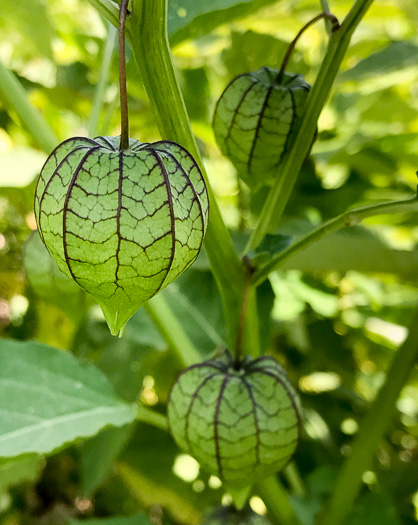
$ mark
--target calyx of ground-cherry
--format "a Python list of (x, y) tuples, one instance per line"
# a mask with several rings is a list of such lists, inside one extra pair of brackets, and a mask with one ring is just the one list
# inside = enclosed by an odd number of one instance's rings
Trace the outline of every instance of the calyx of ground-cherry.
[(35, 194), (35, 214), (41, 238), (60, 269), (98, 301), (112, 333), (121, 333), (126, 322), (142, 304), (170, 283), (194, 262), (202, 245), (208, 221), (208, 195), (204, 179), (193, 157), (185, 148), (171, 141), (161, 141), (150, 144), (129, 138), (125, 56), (125, 23), (128, 0), (122, 0), (119, 25), (119, 53), (122, 132), (120, 137), (72, 138), (63, 142), (52, 152), (42, 169)]

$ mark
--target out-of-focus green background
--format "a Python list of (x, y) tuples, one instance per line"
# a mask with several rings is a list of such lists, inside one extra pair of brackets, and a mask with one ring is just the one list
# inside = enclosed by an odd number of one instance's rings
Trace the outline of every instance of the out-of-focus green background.
[[(406, 334), (413, 307), (417, 304), (418, 224), (416, 216), (400, 215), (371, 218), (366, 224), (332, 234), (311, 248), (308, 256), (293, 258), (259, 290), (264, 315), (263, 346), (283, 363), (301, 392), (305, 415), (305, 433), (295, 459), (306, 486), (306, 493), (293, 493), (292, 501), (303, 524), (310, 525), (333, 489), (338, 468), (350, 451), (351, 441), (385, 377), (387, 367)], [(298, 235), (353, 206), (412, 196), (416, 190), (418, 162), (418, 7), (416, 0), (376, 0), (355, 34), (328, 102), (321, 116), (311, 161), (305, 164), (279, 232), (286, 235)], [(80, 320), (80, 301), (86, 301), (77, 288), (60, 292), (46, 281), (50, 269), (39, 246), (32, 246), (27, 264), (38, 272), (30, 286), (23, 268), (23, 244), (36, 227), (32, 208), (36, 178), (47, 155), (21, 122), (16, 109), (0, 91), (0, 328), (2, 338), (35, 339), (76, 353), (79, 357), (96, 363), (108, 375), (121, 396), (128, 400), (137, 398), (163, 411), (168, 392), (180, 368), (142, 310), (129, 323), (123, 340), (112, 339), (94, 305)], [(55, 525), (90, 516), (129, 515), (143, 509), (157, 523), (199, 524), (201, 510), (221, 500), (220, 481), (202, 471), (190, 457), (179, 454), (169, 435), (141, 424), (124, 432), (108, 431), (102, 450), (95, 442), (74, 446), (47, 459), (28, 457), (0, 463), (0, 524)], [(195, 133), (225, 220), (240, 247), (265, 199), (267, 189), (251, 196), (215, 145), (211, 125), (214, 104), (228, 82), (238, 74), (265, 66), (278, 67), (288, 44), (303, 24), (320, 11), (319, 0), (190, 1), (169, 0), (169, 33), (178, 76)], [(86, 0), (0, 0), (0, 62), (14, 73), (32, 102), (60, 140), (77, 135), (119, 134), (118, 71), (114, 32)], [(418, 515), (417, 421), (418, 379), (416, 367), (397, 404), (396, 416), (380, 446), (372, 469), (364, 474), (362, 491), (348, 525), (410, 525)], [(219, 298), (204, 253), (195, 266), (165, 292), (191, 337), (206, 356), (225, 339)], [(128, 79), (131, 137), (147, 142), (160, 139), (137, 68), (128, 51)], [(313, 83), (328, 39), (321, 22), (304, 34), (291, 60), (289, 71), (302, 73)], [(331, 0), (331, 10), (341, 20), (352, 6), (351, 1)], [(251, 500), (258, 513), (265, 510), (259, 497)], [(103, 92), (96, 95), (102, 78)]]

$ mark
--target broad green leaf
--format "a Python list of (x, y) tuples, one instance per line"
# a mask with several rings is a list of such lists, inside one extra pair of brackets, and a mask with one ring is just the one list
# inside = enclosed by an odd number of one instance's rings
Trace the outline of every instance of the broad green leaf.
[(366, 78), (373, 78), (378, 75), (382, 75), (397, 71), (405, 67), (416, 66), (418, 59), (418, 46), (408, 41), (400, 41), (391, 43), (386, 47), (380, 51), (369, 56), (358, 63), (352, 68), (341, 74), (341, 80), (362, 80)]
[(55, 36), (55, 32), (45, 7), (45, 3), (41, 0), (15, 0), (11, 2), (8, 0), (0, 0), (0, 11), (2, 15), (0, 19), (0, 27), (3, 38), (9, 35), (16, 39), (16, 35), (24, 42), (30, 51), (34, 48), (40, 53), (51, 59), (52, 59), (52, 49), (51, 44), (52, 40)]
[(36, 455), (23, 455), (16, 458), (0, 459), (0, 493), (8, 488), (23, 482), (36, 481), (40, 474), (44, 463), (43, 459)]
[(77, 439), (92, 436), (105, 426), (122, 426), (134, 420), (134, 408), (118, 398), (103, 374), (93, 366), (77, 361), (72, 354), (35, 342), (21, 342), (10, 340), (2, 340), (0, 346), (0, 411), (2, 415), (0, 422), (0, 456), (9, 457), (31, 452), (40, 453), (49, 453)]
[(93, 519), (78, 521), (80, 520), (70, 520), (67, 525), (151, 525), (151, 523), (144, 513), (139, 513), (134, 516), (130, 517), (117, 517), (98, 519)]

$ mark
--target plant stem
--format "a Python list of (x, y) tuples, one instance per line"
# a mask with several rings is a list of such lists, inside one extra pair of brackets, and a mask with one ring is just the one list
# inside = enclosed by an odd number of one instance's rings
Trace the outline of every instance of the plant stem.
[[(194, 156), (200, 167), (207, 183), (210, 203), (210, 218), (205, 240), (205, 246), (222, 299), (229, 338), (229, 346), (234, 349), (242, 295), (245, 283), (245, 269), (234, 248), (231, 237), (223, 221), (217, 204), (209, 183), (206, 172), (192, 133), (183, 98), (176, 79), (167, 37), (167, 0), (134, 0), (132, 14), (129, 20), (129, 34), (133, 35), (131, 39), (131, 46), (161, 134), (164, 138), (176, 141), (183, 146)], [(247, 325), (251, 329), (252, 323)]]
[(59, 141), (54, 132), (42, 115), (39, 113), (29, 101), (25, 90), (12, 71), (8, 70), (0, 61), (0, 96), (17, 114), (24, 127), (29, 131), (33, 138), (41, 148), (48, 152), (55, 148)]
[(250, 289), (251, 285), (251, 268), (250, 259), (246, 256), (244, 256), (244, 262), (246, 266), (246, 280), (243, 294), (242, 305), (240, 314), (237, 334), (235, 346), (235, 368), (238, 369), (241, 361), (242, 353), (242, 343), (244, 335), (245, 323), (247, 311), (249, 296)]
[(201, 361), (201, 356), (183, 329), (175, 315), (169, 307), (161, 294), (155, 296), (143, 305), (153, 322), (177, 356), (180, 361), (185, 367), (190, 366)]
[[(328, 0), (320, 0), (320, 2), (321, 8), (323, 12), (331, 12), (330, 6), (329, 5)], [(328, 35), (330, 35), (332, 31), (332, 25), (330, 21), (325, 19), (325, 25)]]
[(98, 133), (99, 121), (100, 115), (103, 105), (104, 94), (109, 78), (110, 67), (115, 46), (115, 41), (116, 29), (106, 20), (107, 32), (107, 38), (103, 53), (99, 76), (99, 81), (96, 87), (93, 104), (88, 126), (88, 133), (89, 137), (94, 138)]
[(280, 68), (276, 81), (280, 84), (282, 81), (283, 75), (291, 56), (298, 41), (304, 32), (312, 25), (321, 19), (325, 19), (332, 23), (332, 32), (336, 31), (339, 27), (339, 23), (337, 18), (332, 14), (328, 12), (323, 12), (315, 17), (306, 24), (304, 25), (290, 44), (285, 55)]
[(363, 473), (369, 469), (378, 446), (392, 418), (398, 397), (412, 370), (418, 354), (418, 307), (413, 316), (408, 337), (395, 354), (384, 384), (380, 390), (371, 408), (361, 424), (360, 430), (352, 445), (351, 453), (340, 472), (336, 487), (330, 502), (322, 516), (321, 525), (342, 525), (352, 509), (353, 504), (361, 487)]
[(125, 41), (125, 26), (127, 14), (127, 8), (129, 0), (121, 0), (121, 3), (119, 17), (118, 40), (119, 60), (119, 71), (120, 91), (121, 125), (120, 152), (129, 148), (129, 118), (127, 96), (126, 64)]
[(418, 212), (418, 199), (415, 197), (399, 201), (388, 201), (377, 204), (365, 206), (353, 209), (329, 220), (311, 232), (294, 243), (286, 249), (274, 256), (265, 264), (255, 271), (252, 279), (255, 286), (260, 285), (268, 276), (273, 271), (277, 270), (285, 261), (296, 253), (302, 251), (312, 244), (331, 232), (339, 229), (345, 226), (351, 226), (356, 225), (364, 219), (375, 215), (401, 213), (414, 212)]
[(168, 431), (168, 425), (167, 421), (166, 416), (147, 407), (141, 403), (139, 403), (136, 408), (136, 419), (141, 422), (149, 424), (164, 431)]
[(287, 493), (283, 486), (280, 483), (277, 476), (273, 475), (256, 484), (256, 491), (264, 502), (276, 525), (299, 525), (300, 523), (288, 499)]
[(314, 136), (317, 122), (323, 107), (326, 102), (353, 33), (362, 18), (374, 0), (357, 0), (339, 29), (332, 34), (326, 55), (323, 61), (315, 83), (310, 92), (307, 100), (301, 124), (291, 148), (284, 160), (283, 167), (275, 185), (271, 189), (260, 215), (256, 228), (253, 232), (247, 245), (246, 252), (256, 248), (266, 233), (274, 231), (279, 223), (291, 194), (304, 160), (309, 152)]

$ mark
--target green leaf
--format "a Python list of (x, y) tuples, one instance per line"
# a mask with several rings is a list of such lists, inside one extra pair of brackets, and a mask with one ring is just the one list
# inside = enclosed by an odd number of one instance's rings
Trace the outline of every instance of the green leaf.
[(165, 298), (177, 316), (187, 334), (204, 356), (218, 347), (225, 347), (226, 336), (225, 331), (222, 306), (215, 280), (210, 272), (205, 272), (190, 270), (163, 292)]
[(36, 48), (38, 52), (46, 56), (52, 60), (52, 49), (51, 44), (52, 40), (56, 35), (45, 7), (45, 2), (38, 0), (15, 0), (11, 2), (8, 0), (0, 0), (0, 11), (2, 15), (0, 23), (0, 28), (2, 32), (2, 37), (6, 42), (8, 34), (13, 35), (14, 42), (17, 34), (29, 50)]
[(194, 0), (170, 0), (168, 7), (168, 34), (172, 43), (177, 43), (186, 39), (206, 34), (219, 25), (229, 23), (235, 19), (245, 17), (267, 5), (274, 3), (277, 0), (212, 0), (209, 2), (198, 2)]
[(134, 408), (119, 399), (102, 373), (93, 366), (78, 362), (72, 354), (35, 342), (21, 342), (10, 340), (3, 340), (0, 350), (0, 410), (2, 414), (0, 422), (0, 456), (9, 457), (31, 452), (49, 453), (77, 439), (94, 435), (102, 428), (109, 426), (122, 426), (134, 420), (135, 415)]
[(162, 483), (157, 484), (149, 478), (139, 472), (134, 470), (131, 466), (125, 463), (118, 464), (118, 473), (127, 487), (134, 497), (138, 499), (139, 503), (149, 506), (155, 505), (164, 506), (168, 513), (174, 517), (177, 521), (191, 525), (198, 525), (200, 522), (200, 517), (199, 510), (189, 501), (185, 499), (180, 495), (173, 488)]
[(381, 525), (400, 525), (400, 521), (397, 514), (390, 497), (389, 494), (377, 493), (370, 493), (363, 496), (353, 510), (352, 515), (347, 520), (347, 525), (368, 525), (375, 523)]
[(410, 42), (404, 41), (390, 43), (387, 47), (380, 51), (371, 55), (357, 63), (354, 67), (343, 73), (340, 78), (342, 80), (363, 80), (367, 78), (373, 78), (377, 76), (399, 71), (400, 69), (412, 66), (416, 66), (418, 59), (418, 46)]
[(35, 481), (39, 476), (43, 466), (43, 459), (36, 455), (24, 455), (16, 458), (6, 459), (0, 459), (0, 493), (8, 488), (23, 482)]
[(371, 231), (360, 226), (342, 230), (328, 235), (299, 253), (297, 253), (284, 262), (281, 270), (298, 269), (310, 273), (321, 271), (333, 270), (342, 273), (352, 269), (363, 272), (382, 272), (396, 274), (406, 279), (416, 279), (416, 270), (418, 266), (418, 250), (397, 250), (392, 248)]
[(83, 495), (88, 496), (92, 495), (99, 486), (104, 482), (111, 472), (114, 462), (129, 439), (132, 432), (132, 425), (119, 428), (109, 428), (104, 430), (96, 436), (82, 444), (81, 453), (81, 478)]
[(274, 234), (267, 234), (256, 250), (251, 250), (248, 254), (251, 260), (252, 265), (256, 266), (264, 262), (269, 259), (274, 255), (281, 252), (289, 246), (293, 240), (293, 236), (288, 235)]
[(68, 525), (151, 525), (151, 523), (144, 513), (139, 513), (134, 516), (130, 517), (116, 517), (101, 519), (81, 520), (83, 521), (75, 520), (70, 520)]
[(93, 302), (91, 296), (89, 296), (71, 279), (61, 271), (42, 242), (38, 232), (36, 230), (28, 239), (25, 244), (24, 253), (24, 266), (26, 275), (31, 286), (36, 295), (46, 301), (59, 307), (66, 312), (78, 319), (85, 314), (87, 306)]

